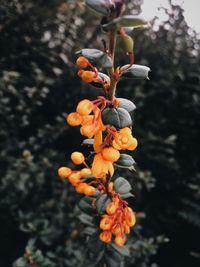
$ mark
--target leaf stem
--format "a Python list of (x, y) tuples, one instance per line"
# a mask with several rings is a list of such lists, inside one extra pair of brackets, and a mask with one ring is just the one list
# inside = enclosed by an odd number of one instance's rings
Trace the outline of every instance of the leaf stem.
[(113, 63), (113, 67), (109, 70), (110, 84), (110, 88), (108, 93), (108, 97), (110, 101), (114, 100), (116, 88), (117, 81), (116, 79), (114, 65), (115, 55), (116, 39), (116, 32), (115, 30), (111, 30), (110, 32), (109, 41), (109, 49), (110, 55), (112, 59)]

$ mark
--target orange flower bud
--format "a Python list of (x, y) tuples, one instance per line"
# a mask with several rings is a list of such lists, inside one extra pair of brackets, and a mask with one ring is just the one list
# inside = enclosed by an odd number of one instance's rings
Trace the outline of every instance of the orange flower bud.
[(84, 74), (84, 70), (79, 70), (77, 73), (77, 74), (81, 79), (83, 72)]
[(76, 191), (79, 193), (83, 194), (84, 192), (85, 187), (89, 186), (86, 184), (88, 183), (81, 183), (76, 186)]
[(113, 221), (112, 218), (109, 217), (109, 216), (105, 216), (101, 219), (100, 224), (100, 228), (103, 230), (110, 230), (112, 226)]
[(85, 168), (84, 168), (79, 172), (81, 173), (81, 177), (89, 175), (91, 175), (91, 169)]
[(75, 112), (71, 113), (67, 116), (67, 123), (72, 126), (77, 126), (81, 124), (83, 120), (83, 118), (79, 113)]
[(113, 182), (109, 182), (108, 188), (110, 192), (111, 191), (113, 190), (114, 183)]
[(86, 99), (83, 100), (79, 102), (77, 107), (76, 110), (80, 115), (88, 115), (92, 112), (94, 104), (93, 106), (93, 104), (90, 100)]
[(120, 235), (121, 233), (122, 235), (122, 230), (119, 224), (115, 225), (112, 229), (112, 234), (116, 236)]
[(89, 186), (85, 186), (83, 192), (86, 196), (90, 196), (94, 195), (95, 191), (96, 193), (96, 188), (92, 186), (88, 185)]
[(106, 212), (110, 215), (114, 214), (116, 211), (117, 207), (115, 203), (114, 202), (110, 202), (106, 207)]
[(127, 148), (130, 150), (135, 150), (138, 144), (138, 142), (136, 138), (132, 138), (132, 140), (130, 146)]
[(87, 83), (91, 83), (93, 80), (95, 76), (95, 73), (91, 71), (84, 71), (81, 77), (83, 81)]
[(124, 230), (126, 234), (130, 234), (130, 228), (126, 223), (124, 226)]
[(78, 67), (82, 68), (86, 68), (88, 65), (88, 61), (85, 57), (81, 56), (77, 59), (76, 63), (78, 66)]
[(114, 242), (116, 242), (114, 243), (120, 247), (122, 247), (126, 241), (126, 239), (124, 235), (117, 235), (115, 238)]
[(74, 172), (76, 173), (72, 173), (69, 177), (70, 178), (68, 178), (72, 185), (76, 186), (80, 181), (80, 172)]
[(99, 235), (101, 236), (99, 236), (101, 241), (105, 243), (110, 243), (111, 242), (112, 234), (110, 231), (104, 231)]
[(85, 159), (84, 155), (80, 152), (73, 152), (71, 155), (71, 160), (72, 160), (74, 164), (78, 165), (83, 163)]
[(130, 227), (133, 227), (134, 226), (136, 222), (136, 218), (134, 213), (132, 209), (130, 207), (126, 207), (124, 210), (125, 220), (126, 224)]
[(58, 174), (60, 177), (64, 177), (67, 178), (72, 172), (70, 168), (66, 167), (60, 167), (58, 170)]
[(119, 159), (120, 155), (119, 151), (115, 149), (112, 147), (107, 147), (109, 148), (104, 148), (102, 151), (102, 155), (105, 160), (113, 162), (117, 161)]

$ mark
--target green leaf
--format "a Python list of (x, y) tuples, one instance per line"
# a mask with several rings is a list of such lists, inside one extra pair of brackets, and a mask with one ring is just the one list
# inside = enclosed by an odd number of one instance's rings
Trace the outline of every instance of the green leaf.
[(119, 107), (120, 107), (127, 110), (129, 112), (131, 112), (136, 109), (136, 108), (135, 104), (131, 101), (127, 99), (123, 98), (118, 98), (116, 99), (120, 101), (120, 103)]
[(114, 185), (115, 191), (121, 194), (125, 194), (129, 192), (132, 189), (130, 184), (127, 180), (122, 177), (118, 177), (114, 182)]
[(122, 247), (117, 246), (117, 245), (113, 243), (109, 245), (111, 246), (111, 247), (119, 253), (124, 256), (125, 256), (129, 257), (130, 255), (130, 251), (126, 245), (125, 245)]
[(118, 30), (122, 27), (131, 27), (138, 28), (145, 27), (149, 26), (149, 23), (141, 17), (140, 16), (130, 15), (125, 15), (120, 17), (119, 17), (106, 24), (102, 25), (103, 30), (107, 31), (112, 30)]
[(121, 254), (110, 245), (109, 244), (106, 252), (105, 255), (105, 260), (108, 267), (121, 267), (123, 266), (124, 256)]
[(97, 210), (99, 214), (103, 214), (105, 212), (106, 206), (107, 206), (110, 201), (111, 203), (111, 201), (110, 197), (106, 194), (103, 194), (101, 195), (97, 198), (96, 203)]
[(121, 77), (125, 78), (136, 79), (149, 79), (148, 74), (149, 76), (150, 69), (149, 67), (141, 65), (140, 65), (135, 64), (130, 67), (129, 66), (131, 65), (124, 65), (124, 66), (120, 68), (120, 72), (121, 71), (123, 72), (121, 76)]
[(119, 195), (123, 198), (121, 199), (126, 199), (130, 197), (134, 197), (134, 195), (133, 194), (129, 192), (130, 193), (121, 194)]
[(132, 121), (131, 117), (129, 113), (126, 109), (122, 108), (105, 108), (103, 112), (102, 113), (102, 119), (104, 124), (106, 125), (108, 124), (120, 129), (126, 127), (128, 127), (132, 125)]
[(90, 226), (94, 226), (93, 221), (93, 217), (90, 216), (84, 213), (81, 213), (78, 217), (81, 222), (85, 224)]
[(113, 64), (111, 57), (107, 55), (107, 54), (100, 50), (96, 49), (92, 49), (86, 48), (87, 49), (83, 49), (77, 52), (76, 53), (76, 54), (81, 55), (85, 57), (90, 61), (95, 64), (97, 64), (101, 66), (103, 68), (112, 68)]
[(85, 2), (87, 6), (91, 8), (94, 11), (102, 15), (109, 15), (110, 11), (110, 6), (108, 1), (106, 0), (86, 0)]
[(90, 251), (95, 253), (96, 254), (97, 254), (102, 251), (104, 251), (105, 247), (104, 243), (100, 240), (99, 236), (99, 232), (95, 233), (88, 239), (88, 247)]
[(121, 154), (120, 157), (116, 163), (118, 165), (126, 167), (132, 167), (135, 163), (135, 161), (132, 156), (131, 156), (127, 154)]
[(96, 232), (98, 230), (94, 229), (96, 228), (90, 227), (89, 226), (85, 228), (82, 233), (86, 235), (90, 236)]
[(84, 197), (80, 200), (79, 205), (78, 205), (80, 209), (84, 212), (92, 214), (90, 213), (94, 213), (95, 210), (94, 209), (92, 206), (92, 201), (93, 203), (94, 198), (88, 197), (86, 196)]
[(90, 146), (94, 144), (94, 139), (85, 139), (82, 143), (83, 145), (87, 145)]

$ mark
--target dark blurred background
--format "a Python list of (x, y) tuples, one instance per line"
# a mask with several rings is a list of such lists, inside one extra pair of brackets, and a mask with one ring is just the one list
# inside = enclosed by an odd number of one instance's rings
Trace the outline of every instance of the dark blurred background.
[[(102, 49), (102, 39), (107, 37), (101, 32), (98, 19), (84, 6), (83, 1), (35, 0), (0, 0), (0, 11), (0, 172), (1, 176), (0, 187), (0, 234), (1, 238), (0, 267), (11, 267), (14, 262), (17, 267), (57, 267), (80, 266), (85, 252), (85, 243), (84, 226), (78, 221), (75, 207), (80, 197), (69, 184), (59, 180), (57, 176), (57, 167), (68, 163), (70, 153), (76, 149), (80, 149), (81, 138), (78, 129), (67, 126), (65, 122), (65, 115), (74, 110), (78, 100), (87, 97), (93, 98), (100, 93), (95, 89), (81, 83), (76, 76), (75, 53), (79, 48), (90, 47)], [(200, 164), (199, 160), (200, 96), (200, 57), (198, 36), (187, 26), (180, 6), (170, 4), (170, 8), (165, 10), (169, 20), (154, 29), (135, 30), (132, 34), (135, 40), (136, 63), (149, 66), (152, 70), (150, 81), (124, 81), (119, 84), (118, 96), (132, 99), (138, 108), (134, 113), (134, 135), (139, 139), (139, 147), (133, 154), (138, 166), (137, 174), (126, 173), (134, 189), (135, 198), (129, 202), (138, 213), (138, 222), (129, 241), (132, 256), (126, 260), (125, 267), (193, 267), (200, 266)], [(140, 14), (142, 0), (127, 1), (127, 13)], [(30, 263), (23, 257), (27, 244), (37, 264)], [(118, 65), (126, 64), (127, 60), (118, 48)]]

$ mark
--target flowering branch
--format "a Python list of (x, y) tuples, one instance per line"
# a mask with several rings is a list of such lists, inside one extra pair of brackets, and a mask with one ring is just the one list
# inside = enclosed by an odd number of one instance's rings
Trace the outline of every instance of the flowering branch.
[[(80, 126), (80, 134), (87, 138), (83, 143), (91, 146), (94, 150), (87, 159), (82, 152), (75, 151), (71, 155), (72, 162), (76, 165), (83, 166), (78, 170), (74, 170), (65, 166), (59, 168), (58, 175), (68, 180), (74, 187), (77, 192), (84, 195), (79, 204), (80, 209), (87, 215), (87, 220), (81, 220), (85, 222), (90, 219), (94, 226), (92, 229), (93, 234), (89, 240), (94, 242), (94, 248), (100, 241), (97, 261), (102, 267), (111, 266), (109, 254), (110, 250), (114, 249), (115, 253), (119, 250), (123, 259), (123, 248), (126, 241), (126, 237), (130, 232), (131, 228), (135, 225), (136, 217), (134, 212), (125, 199), (132, 196), (130, 183), (124, 177), (116, 177), (118, 168), (127, 168), (134, 171), (134, 161), (132, 157), (123, 152), (127, 150), (132, 151), (136, 149), (137, 145), (137, 140), (132, 134), (132, 120), (130, 114), (136, 107), (134, 103), (127, 99), (115, 97), (118, 81), (123, 78), (148, 78), (149, 67), (144, 66), (134, 65), (133, 40), (126, 32), (125, 27), (140, 27), (148, 24), (142, 19), (131, 15), (127, 16), (119, 16), (124, 7), (124, 0), (114, 0), (109, 1), (99, 0), (86, 0), (87, 5), (104, 16), (102, 28), (108, 33), (109, 45), (109, 50), (106, 52), (106, 42), (104, 41), (104, 51), (86, 48), (78, 52), (78, 57), (76, 63), (79, 69), (78, 74), (82, 81), (91, 85), (102, 89), (106, 96), (100, 96), (96, 99), (92, 101), (88, 99), (81, 100), (78, 104), (75, 111), (71, 113), (67, 116), (67, 123), (72, 126)], [(121, 38), (123, 51), (129, 58), (129, 64), (115, 69), (114, 61), (115, 57), (116, 38), (117, 34)], [(107, 74), (99, 71), (99, 68), (104, 69)]]

